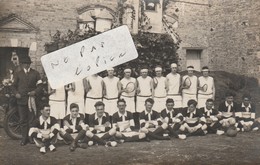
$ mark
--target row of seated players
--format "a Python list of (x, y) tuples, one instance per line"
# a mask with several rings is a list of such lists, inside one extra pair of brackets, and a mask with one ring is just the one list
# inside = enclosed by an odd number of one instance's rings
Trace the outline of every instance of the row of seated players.
[[(51, 151), (55, 151), (56, 149), (54, 145), (57, 140), (57, 134), (60, 133), (66, 144), (70, 144), (70, 150), (73, 151), (78, 147), (85, 148), (89, 145), (98, 144), (108, 146), (115, 146), (119, 143), (133, 141), (151, 141), (149, 139), (168, 140), (172, 137), (182, 139), (186, 139), (187, 136), (202, 136), (208, 133), (224, 134), (227, 129), (231, 126), (241, 130), (246, 126), (258, 131), (259, 123), (255, 121), (255, 110), (250, 103), (243, 102), (243, 108), (234, 112), (234, 101), (230, 108), (225, 109), (221, 112), (217, 110), (213, 109), (214, 104), (212, 99), (207, 100), (205, 108), (196, 109), (197, 103), (195, 100), (188, 100), (188, 107), (181, 110), (174, 109), (174, 99), (167, 99), (166, 103), (166, 107), (160, 114), (152, 109), (154, 103), (154, 99), (148, 98), (145, 102), (145, 109), (140, 115), (140, 129), (136, 132), (132, 113), (126, 110), (126, 104), (124, 99), (119, 99), (117, 105), (119, 110), (112, 117), (112, 124), (111, 124), (109, 115), (104, 111), (105, 107), (104, 103), (100, 101), (95, 104), (96, 111), (97, 112), (89, 116), (89, 121), (86, 125), (85, 122), (84, 115), (79, 113), (79, 109), (77, 104), (73, 103), (70, 106), (71, 113), (63, 119), (63, 128), (60, 128), (60, 126), (55, 118), (50, 116), (50, 109), (49, 105), (44, 105), (41, 111), (42, 115), (32, 123), (29, 134), (34, 140), (37, 146), (40, 147), (40, 152), (45, 154), (48, 147)], [(227, 96), (225, 104), (229, 101)], [(231, 117), (228, 113), (232, 113)], [(247, 107), (250, 105), (249, 110)]]

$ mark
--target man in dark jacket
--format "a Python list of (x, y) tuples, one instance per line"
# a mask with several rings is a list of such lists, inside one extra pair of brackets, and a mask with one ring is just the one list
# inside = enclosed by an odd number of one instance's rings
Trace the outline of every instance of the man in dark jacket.
[(35, 98), (36, 96), (41, 90), (41, 79), (39, 72), (31, 68), (30, 69), (31, 60), (29, 56), (26, 56), (20, 60), (21, 65), (23, 69), (16, 74), (15, 73), (13, 88), (17, 102), (19, 115), (20, 117), (19, 124), (20, 122), (22, 137), (21, 146), (23, 146), (27, 143), (28, 135), (28, 123), (29, 109), (34, 111), (35, 112), (36, 112), (35, 103)]

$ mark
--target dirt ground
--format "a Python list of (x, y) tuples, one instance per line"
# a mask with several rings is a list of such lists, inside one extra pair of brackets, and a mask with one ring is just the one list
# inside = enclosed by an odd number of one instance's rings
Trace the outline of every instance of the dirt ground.
[(174, 139), (167, 141), (135, 142), (133, 143), (124, 143), (115, 147), (93, 146), (86, 149), (78, 149), (74, 152), (69, 152), (69, 147), (60, 141), (56, 146), (58, 150), (54, 153), (48, 152), (44, 155), (40, 154), (39, 150), (35, 145), (31, 144), (21, 147), (18, 140), (13, 140), (8, 137), (2, 128), (0, 130), (0, 165), (29, 165), (48, 164), (52, 165), (61, 164), (67, 165), (90, 164), (100, 165), (103, 164), (133, 164), (137, 165), (160, 164), (200, 164), (198, 165), (207, 164), (231, 164), (229, 165), (238, 164), (260, 164), (260, 132), (239, 133), (235, 138), (228, 137), (224, 135), (220, 136), (216, 135), (209, 135), (202, 137), (191, 137), (185, 140)]

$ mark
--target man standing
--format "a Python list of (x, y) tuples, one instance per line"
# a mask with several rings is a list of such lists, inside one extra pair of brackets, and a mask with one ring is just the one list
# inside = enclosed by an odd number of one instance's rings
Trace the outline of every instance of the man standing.
[(189, 100), (197, 100), (197, 85), (198, 81), (197, 76), (195, 76), (193, 72), (194, 72), (194, 68), (193, 66), (189, 66), (187, 67), (188, 75), (183, 76), (182, 81), (182, 105), (183, 107), (187, 107), (187, 104)]
[(104, 100), (103, 101), (106, 106), (106, 112), (111, 116), (116, 112), (117, 106), (117, 101), (121, 88), (121, 86), (119, 78), (114, 76), (114, 68), (110, 68), (108, 69), (107, 70), (108, 76), (104, 78), (103, 79), (104, 84), (103, 82)]
[[(42, 88), (40, 84), (42, 83), (40, 75), (37, 71), (31, 68), (30, 69), (31, 60), (29, 56), (25, 56), (24, 58), (20, 59), (20, 62), (23, 69), (16, 74), (14, 79), (13, 88), (15, 94), (16, 100), (17, 98), (18, 111), (20, 118), (19, 123), (21, 127), (22, 139), (20, 145), (22, 146), (26, 145), (28, 138), (28, 130), (29, 110), (29, 105), (31, 111), (32, 105), (35, 105), (35, 98), (38, 93), (40, 93), (41, 89)], [(35, 107), (34, 106), (34, 111), (36, 111)]]
[[(132, 113), (135, 113), (135, 100), (136, 88), (137, 84), (136, 83), (136, 79), (132, 77), (131, 76), (131, 72), (132, 72), (130, 68), (126, 68), (124, 71), (124, 78), (120, 80), (121, 84), (121, 96), (120, 98), (125, 100), (127, 106), (129, 111)], [(128, 87), (131, 86), (131, 88)], [(130, 91), (128, 90), (131, 89)]]
[(140, 113), (144, 110), (145, 106), (145, 100), (152, 97), (153, 85), (153, 81), (151, 77), (149, 76), (148, 75), (148, 69), (144, 67), (145, 68), (142, 68), (140, 72), (141, 74), (142, 75), (137, 78), (137, 97), (136, 108), (138, 113)]
[(167, 93), (167, 98), (170, 98), (174, 100), (174, 107), (177, 108), (181, 108), (182, 106), (182, 98), (180, 93), (181, 79), (180, 74), (177, 73), (177, 65), (176, 63), (172, 63), (171, 66), (171, 73), (169, 73), (166, 77), (169, 90)]
[(86, 96), (85, 105), (85, 113), (90, 114), (96, 113), (95, 112), (95, 108), (94, 106), (97, 101), (102, 101), (103, 93), (103, 83), (102, 76), (101, 78), (98, 74), (94, 74), (94, 75), (88, 77), (84, 79), (85, 83)]
[(215, 88), (214, 81), (213, 77), (209, 76), (209, 70), (207, 66), (205, 66), (202, 68), (202, 72), (203, 76), (200, 76), (198, 79), (198, 108), (200, 108), (204, 107), (205, 104), (207, 99), (213, 99), (214, 101), (215, 95)]
[(154, 110), (160, 113), (161, 111), (164, 107), (166, 100), (166, 99), (168, 88), (167, 82), (165, 77), (163, 76), (162, 75), (162, 68), (161, 66), (157, 66), (155, 69), (156, 76), (153, 78), (154, 84), (154, 91), (153, 95), (154, 101)]

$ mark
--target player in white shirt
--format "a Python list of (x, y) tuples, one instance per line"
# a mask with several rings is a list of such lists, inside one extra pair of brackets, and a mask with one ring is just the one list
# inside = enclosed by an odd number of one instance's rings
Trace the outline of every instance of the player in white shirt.
[(81, 81), (77, 81), (69, 84), (65, 86), (65, 88), (68, 92), (67, 101), (67, 114), (70, 114), (70, 110), (69, 108), (72, 103), (74, 103), (78, 104), (79, 108), (79, 112), (83, 114), (84, 114), (84, 90), (85, 92), (84, 87), (83, 80), (79, 80)]
[(55, 117), (57, 120), (60, 125), (61, 123), (61, 119), (63, 119), (65, 117), (66, 113), (66, 102), (65, 87), (63, 86), (59, 88), (55, 89), (52, 89), (49, 85), (48, 89), (49, 97), (49, 104), (52, 111), (50, 111), (50, 116)]
[[(124, 78), (120, 80), (121, 84), (121, 94), (120, 98), (125, 100), (128, 111), (132, 112), (130, 113), (135, 113), (135, 102), (136, 86), (137, 86), (136, 79), (132, 77), (131, 76), (131, 72), (132, 72), (130, 68), (126, 68), (124, 71)], [(128, 85), (135, 86), (131, 89), (135, 89), (130, 91), (127, 88)]]
[(103, 79), (99, 75), (95, 74), (84, 79), (85, 85), (86, 96), (85, 105), (85, 113), (87, 114), (91, 114), (95, 113), (95, 106), (94, 106), (96, 102), (101, 101), (102, 101), (103, 93)]
[(177, 72), (177, 65), (176, 63), (172, 63), (171, 66), (171, 73), (169, 73), (166, 77), (169, 90), (167, 94), (167, 98), (170, 98), (174, 100), (174, 108), (181, 108), (182, 106), (182, 97), (180, 93), (181, 79), (180, 73), (179, 75)]
[(162, 76), (162, 68), (161, 66), (157, 66), (155, 69), (156, 76), (153, 79), (154, 90), (153, 93), (154, 104), (153, 109), (158, 112), (160, 113), (164, 108), (167, 97), (168, 86), (167, 83), (166, 77)]
[(105, 109), (107, 113), (111, 116), (116, 112), (117, 112), (117, 102), (120, 90), (121, 90), (121, 86), (119, 78), (114, 76), (114, 68), (110, 68), (108, 69), (107, 70), (108, 76), (104, 78), (103, 79), (103, 88), (104, 94), (103, 101), (105, 105)]
[(215, 95), (215, 88), (214, 81), (213, 77), (209, 76), (209, 68), (206, 66), (205, 65), (202, 69), (202, 72), (203, 76), (200, 76), (198, 79), (198, 108), (200, 108), (204, 107), (205, 104), (207, 99), (213, 99), (214, 101)]
[(193, 72), (194, 72), (194, 67), (192, 66), (188, 66), (187, 69), (188, 73), (189, 74), (182, 77), (182, 94), (183, 108), (188, 106), (187, 105), (188, 101), (193, 99), (194, 100), (196, 101), (197, 99), (197, 88), (198, 80), (197, 76), (195, 76)]
[(152, 97), (153, 85), (153, 81), (151, 77), (149, 76), (148, 75), (148, 69), (146, 68), (142, 68), (140, 72), (141, 74), (142, 75), (137, 78), (137, 93), (136, 110), (139, 114), (140, 113), (145, 109), (145, 100)]

